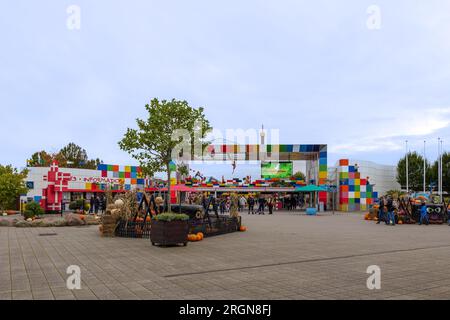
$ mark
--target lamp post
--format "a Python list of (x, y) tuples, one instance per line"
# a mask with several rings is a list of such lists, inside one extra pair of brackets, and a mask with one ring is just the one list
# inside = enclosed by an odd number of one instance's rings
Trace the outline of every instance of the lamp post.
[(423, 170), (423, 191), (425, 194), (426, 190), (426, 140), (424, 140), (424, 148), (423, 159), (424, 163)]
[(443, 141), (444, 140), (440, 139), (440, 151), (439, 156), (440, 166), (439, 171), (440, 169), (440, 201), (442, 204), (443, 198), (443, 160)]
[(404, 141), (406, 142), (406, 191), (408, 195), (409, 193), (409, 171), (408, 164), (409, 166), (408, 161), (408, 140)]

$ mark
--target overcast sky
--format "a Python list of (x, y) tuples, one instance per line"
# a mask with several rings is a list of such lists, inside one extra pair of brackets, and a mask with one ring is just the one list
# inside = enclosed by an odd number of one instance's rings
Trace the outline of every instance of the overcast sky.
[[(195, 0), (163, 1), (58, 0), (24, 1), (15, 0), (4, 3), (0, 11), (0, 107), (2, 118), (0, 124), (0, 163), (24, 166), (27, 157), (39, 150), (56, 151), (72, 140), (86, 149), (90, 157), (99, 157), (107, 163), (134, 164), (134, 160), (116, 145), (127, 128), (134, 126), (136, 117), (145, 117), (144, 105), (154, 97), (185, 99), (193, 106), (204, 106), (213, 128), (222, 130), (266, 127), (280, 129), (280, 143), (307, 143), (328, 144), (330, 164), (343, 156), (393, 165), (404, 152), (407, 138), (412, 149), (422, 152), (423, 140), (428, 140), (428, 156), (434, 160), (437, 152), (437, 137), (443, 137), (446, 150), (450, 139), (450, 0), (329, 1), (261, 1), (199, 1)], [(81, 9), (80, 30), (67, 28), (67, 7), (73, 3)], [(375, 3), (381, 12), (381, 29), (368, 29), (367, 20), (373, 15), (366, 10)], [(226, 176), (232, 173), (228, 165), (223, 171)], [(239, 174), (247, 173), (241, 166)]]

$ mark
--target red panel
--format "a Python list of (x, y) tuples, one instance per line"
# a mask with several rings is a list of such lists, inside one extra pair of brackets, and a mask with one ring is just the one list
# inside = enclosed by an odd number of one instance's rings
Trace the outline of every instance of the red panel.
[(125, 178), (131, 178), (131, 173), (129, 172), (125, 172)]
[(118, 172), (119, 170), (119, 166), (117, 165), (113, 165), (112, 168), (113, 170), (111, 171)]
[(339, 160), (339, 165), (342, 166), (348, 166), (349, 164), (349, 160), (347, 159), (343, 159)]
[(106, 170), (102, 170), (102, 177), (107, 177), (107, 171)]

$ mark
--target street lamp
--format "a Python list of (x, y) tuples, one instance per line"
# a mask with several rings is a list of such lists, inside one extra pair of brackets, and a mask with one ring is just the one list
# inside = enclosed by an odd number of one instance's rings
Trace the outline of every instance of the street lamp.
[(408, 195), (409, 193), (409, 176), (408, 159), (408, 140), (404, 141), (406, 142), (406, 191)]

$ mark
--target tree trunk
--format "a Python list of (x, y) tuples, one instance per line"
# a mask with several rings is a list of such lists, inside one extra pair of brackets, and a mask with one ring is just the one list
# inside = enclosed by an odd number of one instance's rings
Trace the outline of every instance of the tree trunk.
[(171, 212), (171, 178), (170, 173), (171, 175), (170, 168), (170, 163), (167, 163), (166, 168), (167, 169), (168, 181), (167, 195), (166, 196), (167, 206), (168, 212)]

